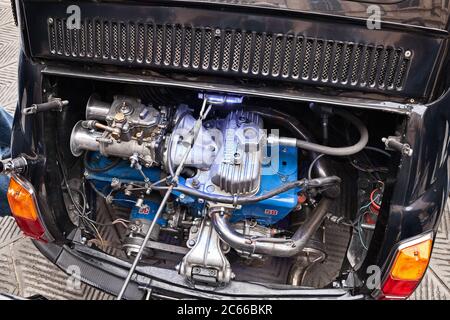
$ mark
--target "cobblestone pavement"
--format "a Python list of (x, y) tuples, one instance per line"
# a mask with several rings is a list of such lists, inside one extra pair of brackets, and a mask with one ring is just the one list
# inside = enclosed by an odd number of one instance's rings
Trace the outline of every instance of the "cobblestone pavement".
[(0, 105), (8, 110), (8, 111), (13, 112), (16, 106), (17, 92), (17, 66), (19, 41), (18, 34), (18, 28), (15, 27), (11, 10), (9, 0), (0, 0)]
[[(29, 297), (35, 294), (40, 294), (50, 299), (113, 299), (113, 297), (85, 284), (78, 286), (61, 270), (48, 261), (34, 246), (30, 240), (22, 235), (17, 227), (13, 218), (9, 217), (0, 218), (0, 292), (13, 294), (24, 297)], [(19, 47), (19, 39), (18, 30), (14, 23), (9, 0), (0, 0), (0, 105), (12, 114), (16, 108), (17, 92), (17, 66)]]
[[(52, 299), (111, 299), (112, 297), (83, 284), (80, 289), (69, 289), (67, 275), (45, 259), (34, 247), (31, 241), (21, 235), (12, 218), (6, 218), (0, 218), (0, 292), (6, 292), (26, 297), (35, 294), (41, 294)], [(9, 0), (0, 0), (0, 105), (12, 113), (15, 108), (17, 93), (16, 77), (17, 79), (18, 32), (14, 24), (10, 8)], [(420, 286), (413, 295), (411, 299), (450, 299), (450, 220), (449, 205), (441, 223), (429, 269)]]

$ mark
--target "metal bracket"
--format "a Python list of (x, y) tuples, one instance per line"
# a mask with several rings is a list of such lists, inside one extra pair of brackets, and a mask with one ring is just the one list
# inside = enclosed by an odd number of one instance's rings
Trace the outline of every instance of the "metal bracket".
[(46, 111), (57, 111), (61, 112), (63, 107), (69, 104), (69, 101), (60, 99), (61, 98), (53, 98), (52, 100), (44, 103), (38, 104), (33, 104), (29, 107), (23, 109), (22, 112), (23, 115), (30, 115)]
[(218, 286), (228, 283), (234, 276), (231, 270), (231, 266), (222, 249), (222, 242), (219, 236), (213, 227), (209, 218), (205, 217), (201, 223), (200, 230), (196, 232), (198, 235), (196, 240), (192, 239), (188, 242), (188, 246), (193, 247), (185, 256), (182, 261), (177, 267), (177, 271), (196, 284), (200, 283)]

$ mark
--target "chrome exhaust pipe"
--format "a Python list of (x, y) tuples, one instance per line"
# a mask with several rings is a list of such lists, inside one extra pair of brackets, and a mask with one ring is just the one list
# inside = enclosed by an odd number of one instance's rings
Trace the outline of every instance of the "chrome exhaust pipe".
[(262, 254), (280, 257), (290, 257), (298, 255), (306, 246), (310, 239), (318, 229), (326, 214), (333, 200), (329, 198), (323, 197), (314, 211), (311, 218), (306, 221), (302, 226), (298, 228), (294, 235), (290, 239), (276, 238), (248, 237), (235, 231), (229, 222), (230, 215), (221, 208), (212, 208), (210, 212), (212, 223), (216, 231), (221, 239), (235, 249), (251, 253)]

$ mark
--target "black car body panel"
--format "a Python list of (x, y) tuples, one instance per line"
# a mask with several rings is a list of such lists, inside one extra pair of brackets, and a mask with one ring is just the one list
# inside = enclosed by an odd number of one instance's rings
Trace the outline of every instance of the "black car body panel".
[(239, 11), (216, 11), (205, 9), (167, 6), (138, 6), (131, 4), (117, 3), (109, 4), (107, 8), (101, 3), (80, 3), (81, 30), (68, 30), (67, 25), (66, 3), (24, 2), (24, 18), (33, 31), (28, 35), (31, 57), (88, 63), (96, 63), (159, 69), (170, 71), (191, 72), (269, 80), (370, 92), (385, 93), (408, 98), (426, 98), (432, 93), (436, 76), (446, 44), (446, 32), (408, 30), (402, 30), (387, 24), (379, 30), (368, 29), (365, 23), (346, 24), (310, 16), (279, 16), (267, 13), (250, 15)]
[[(126, 290), (124, 298), (133, 300), (146, 298), (163, 299), (178, 299), (182, 298), (197, 299), (225, 299), (229, 300), (240, 299), (250, 299), (255, 300), (275, 298), (280, 299), (292, 299), (296, 300), (321, 299), (359, 300), (365, 298), (363, 294), (353, 295), (350, 289), (321, 289), (313, 290), (293, 287), (287, 290), (256, 283), (250, 284), (236, 281), (225, 288), (218, 288), (212, 289), (206, 286), (194, 286), (188, 283), (174, 270), (169, 270), (152, 266), (137, 267), (135, 277)], [(82, 280), (95, 287), (112, 294), (117, 295), (121, 287), (130, 264), (121, 260), (88, 248), (75, 246), (74, 248), (46, 245), (39, 242), (35, 242), (36, 247), (63, 270), (68, 270), (70, 266), (75, 264), (80, 267)]]
[(435, 0), (431, 1), (423, 0), (414, 1), (402, 0), (343, 0), (321, 1), (294, 1), (270, 0), (262, 2), (256, 0), (222, 1), (200, 0), (189, 1), (183, 0), (176, 0), (179, 4), (188, 3), (196, 3), (200, 6), (226, 6), (239, 8), (264, 9), (283, 13), (314, 14), (318, 16), (329, 16), (334, 18), (349, 19), (359, 19), (365, 22), (368, 14), (375, 12), (374, 5), (379, 8), (384, 21), (406, 26), (433, 29), (448, 30), (449, 9), (448, 4), (445, 0)]
[[(383, 202), (375, 234), (365, 264), (380, 266), (385, 276), (398, 246), (404, 241), (429, 232), (436, 232), (449, 192), (449, 169), (448, 165), (450, 114), (450, 92), (445, 92), (437, 99), (432, 99), (436, 93), (436, 84), (443, 80), (447, 45), (448, 8), (444, 8), (441, 1), (431, 1), (431, 8), (424, 5), (425, 1), (418, 1), (413, 6), (407, 1), (379, 1), (387, 19), (386, 30), (368, 31), (361, 23), (371, 2), (341, 1), (327, 1), (327, 6), (315, 5), (316, 1), (268, 1), (263, 5), (245, 0), (245, 5), (217, 3), (213, 1), (175, 1), (169, 5), (151, 10), (139, 1), (117, 2), (79, 2), (92, 18), (111, 15), (122, 21), (156, 13), (153, 19), (159, 19), (160, 23), (206, 25), (225, 30), (231, 28), (286, 35), (290, 32), (305, 32), (307, 37), (353, 43), (370, 43), (402, 48), (414, 51), (404, 87), (400, 90), (386, 90), (376, 87), (352, 89), (345, 84), (331, 83), (330, 87), (355, 91), (351, 105), (363, 109), (368, 105), (364, 91), (380, 94), (369, 108), (404, 114), (408, 117), (405, 140), (414, 150), (412, 157), (402, 156), (396, 182), (392, 185), (389, 201)], [(50, 259), (62, 268), (76, 261), (82, 265), (86, 264), (86, 281), (112, 293), (117, 293), (119, 279), (126, 277), (124, 261), (109, 261), (104, 257), (95, 258), (74, 248), (63, 247), (65, 233), (70, 232), (62, 215), (61, 192), (52, 175), (57, 164), (46, 161), (54, 146), (43, 143), (49, 139), (45, 127), (46, 115), (39, 114), (33, 119), (21, 115), (21, 109), (34, 103), (42, 102), (42, 76), (66, 68), (80, 71), (69, 76), (88, 74), (93, 70), (82, 66), (88, 64), (115, 65), (111, 67), (101, 67), (101, 76), (122, 81), (118, 75), (139, 71), (142, 64), (136, 61), (113, 61), (99, 57), (90, 60), (73, 56), (71, 52), (53, 55), (49, 50), (48, 17), (63, 17), (65, 2), (17, 0), (18, 17), (23, 37), (23, 48), (20, 57), (19, 80), (19, 98), (14, 123), (12, 143), (12, 155), (17, 156), (23, 153), (43, 160), (28, 170), (28, 177), (35, 187), (45, 223), (59, 245), (38, 243), (38, 248)], [(139, 286), (151, 285), (154, 280), (159, 286), (160, 294), (176, 291), (176, 296), (196, 296), (190, 289), (158, 279), (152, 268), (137, 270), (143, 278), (129, 286), (129, 298), (140, 298), (143, 294)], [(307, 295), (311, 297), (349, 298), (348, 291), (316, 291)], [(206, 73), (231, 91), (235, 84), (209, 68)], [(322, 102), (345, 104), (345, 98), (320, 96)], [(159, 66), (151, 65), (152, 70), (184, 71), (163, 64)], [(231, 293), (212, 295), (203, 292), (204, 298), (233, 297)], [(195, 85), (196, 79), (190, 82), (179, 77), (174, 85)], [(108, 277), (115, 280), (102, 285), (94, 282)], [(315, 87), (315, 81), (299, 80), (302, 85)], [(428, 103), (411, 103), (410, 98), (419, 98)], [(337, 22), (329, 15), (338, 15), (346, 18)], [(220, 19), (210, 13), (220, 7)], [(432, 13), (426, 17), (420, 13), (424, 10)], [(143, 74), (134, 81), (146, 81)], [(400, 96), (404, 102), (391, 103)], [(292, 99), (305, 99), (300, 96), (290, 95)], [(264, 78), (264, 75), (252, 75), (256, 79)], [(262, 94), (250, 87), (252, 94)], [(372, 292), (366, 291), (364, 296), (369, 297)], [(171, 78), (166, 76), (164, 81), (171, 82)], [(366, 276), (361, 268), (361, 279)], [(309, 297), (301, 293), (298, 297), (305, 298)], [(254, 9), (255, 15), (248, 15)], [(400, 16), (399, 11), (407, 13)]]

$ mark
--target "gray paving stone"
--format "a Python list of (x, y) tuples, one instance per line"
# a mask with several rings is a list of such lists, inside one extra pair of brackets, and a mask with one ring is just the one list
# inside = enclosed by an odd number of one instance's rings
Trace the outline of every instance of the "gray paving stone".
[(440, 225), (433, 251), (428, 271), (421, 283), (412, 296), (411, 299), (443, 299), (450, 300), (450, 233), (449, 235), (450, 227), (450, 204), (448, 201), (445, 212)]
[(76, 282), (65, 273), (44, 257), (35, 247), (31, 240), (21, 234), (12, 217), (2, 217), (0, 220), (0, 292), (5, 292), (24, 297), (28, 297), (39, 294), (49, 299), (61, 300), (68, 299), (72, 300), (77, 299), (83, 300), (87, 299), (102, 300), (112, 300), (114, 297), (85, 284)]

